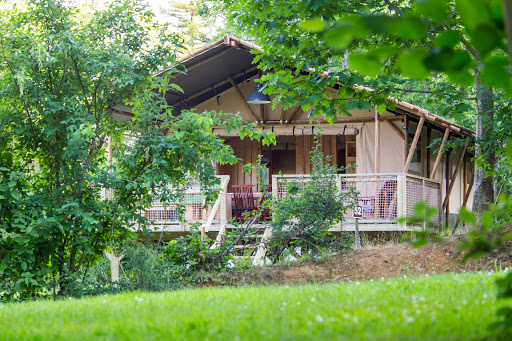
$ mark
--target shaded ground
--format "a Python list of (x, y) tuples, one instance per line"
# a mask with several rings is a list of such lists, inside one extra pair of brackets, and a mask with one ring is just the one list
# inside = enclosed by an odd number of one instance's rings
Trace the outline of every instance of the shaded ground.
[(263, 267), (254, 269), (229, 271), (216, 276), (217, 280), (229, 285), (260, 284), (292, 284), (315, 283), (327, 283), (343, 281), (354, 281), (398, 277), (406, 275), (413, 276), (426, 274), (484, 270), (493, 270), (497, 267), (503, 269), (512, 266), (512, 243), (507, 244), (499, 250), (477, 261), (471, 260), (461, 263), (462, 255), (458, 248), (458, 240), (452, 240), (442, 243), (432, 243), (420, 248), (413, 248), (407, 244), (390, 245), (362, 250), (357, 250), (335, 255), (326, 260), (314, 260), (287, 265)]

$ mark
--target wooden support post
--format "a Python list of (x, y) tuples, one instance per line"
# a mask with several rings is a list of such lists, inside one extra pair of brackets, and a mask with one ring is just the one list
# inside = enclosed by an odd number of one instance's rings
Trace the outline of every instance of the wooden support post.
[(380, 116), (375, 106), (372, 110), (374, 111), (375, 117), (375, 172), (376, 174), (380, 173)]
[(285, 111), (281, 105), (280, 123), (282, 124), (284, 123), (285, 113)]
[(469, 144), (469, 139), (468, 137), (466, 143), (464, 146), (462, 150), (457, 163), (452, 177), (446, 194), (445, 199), (443, 203), (443, 208), (447, 205), (447, 200), (449, 197), (453, 188), (455, 181), (456, 181), (460, 166), (461, 165), (465, 155), (467, 148)]
[(120, 266), (120, 262), (124, 255), (115, 256), (114, 252), (110, 252), (104, 251), (105, 256), (110, 260), (111, 264), (111, 281), (113, 282), (117, 282), (120, 280), (119, 271)]
[(427, 178), (430, 178), (430, 166), (431, 162), (430, 153), (430, 148), (428, 148), (429, 145), (430, 147), (431, 142), (432, 128), (430, 122), (427, 127), (427, 140), (426, 147), (427, 145), (426, 152), (426, 170), (427, 168), (426, 174)]
[(244, 96), (240, 90), (238, 86), (234, 80), (230, 75), (228, 78), (228, 79), (232, 86), (235, 90), (242, 101), (245, 108), (254, 119), (256, 123), (257, 121), (258, 123), (258, 119), (254, 113), (252, 109), (247, 102), (246, 98)]
[(356, 250), (360, 249), (360, 245), (359, 228), (359, 218), (355, 218), (355, 243), (354, 247)]
[[(397, 218), (405, 217), (406, 215), (405, 195), (406, 183), (406, 175), (404, 174), (398, 174), (397, 177)], [(404, 231), (406, 227), (406, 222), (401, 222), (400, 226)]]
[(405, 164), (403, 173), (407, 173), (411, 164), (414, 153), (416, 149), (417, 143), (421, 134), (421, 133), (425, 118), (422, 116), (418, 124), (415, 135), (410, 148), (407, 159)]
[(266, 122), (265, 119), (265, 108), (264, 104), (260, 104), (259, 107), (261, 120), (263, 124), (264, 123)]
[(311, 170), (310, 152), (312, 147), (311, 142), (313, 137), (311, 136), (306, 135), (305, 137), (304, 135), (304, 170), (305, 174), (310, 174)]
[(430, 178), (430, 179), (434, 179), (436, 177), (438, 168), (440, 163), (443, 152), (444, 145), (448, 138), (450, 130), (447, 127), (446, 129), (443, 138), (443, 139), (439, 148), (439, 152), (438, 152)]
[(337, 159), (338, 155), (337, 144), (337, 136), (335, 135), (331, 135), (330, 138), (330, 149), (332, 157), (331, 160), (331, 165), (335, 167), (339, 166), (338, 165), (338, 161)]
[(392, 129), (392, 130), (396, 132), (402, 140), (405, 140), (405, 137), (404, 132), (397, 127), (395, 125), (391, 120), (384, 120)]
[(304, 152), (305, 154), (304, 147), (304, 136), (300, 135), (295, 137), (296, 141), (296, 173), (299, 174), (303, 174), (304, 172)]
[[(467, 203), (468, 200), (471, 193), (474, 182), (475, 174), (474, 170), (473, 169), (471, 178), (468, 189), (465, 192), (462, 205), (461, 208), (464, 207), (466, 207)], [(460, 224), (459, 218), (457, 218), (457, 221), (451, 233), (453, 235), (457, 229), (459, 224)]]
[(405, 165), (407, 158), (408, 152), (409, 134), (408, 129), (409, 131), (408, 124), (409, 123), (408, 116), (406, 115), (404, 115), (404, 139), (403, 149), (404, 165)]
[[(445, 194), (446, 192), (447, 194), (450, 181), (450, 158), (451, 152), (447, 150), (446, 154), (445, 171)], [(444, 206), (444, 202), (442, 208), (443, 209), (445, 210), (445, 218), (446, 224), (449, 228), (449, 196), (445, 196), (445, 201), (447, 198), (446, 207), (445, 209)]]

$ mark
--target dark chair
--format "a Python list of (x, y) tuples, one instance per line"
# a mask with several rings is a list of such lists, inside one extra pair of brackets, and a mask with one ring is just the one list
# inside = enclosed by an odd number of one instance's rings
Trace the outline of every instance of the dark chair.
[(232, 185), (233, 192), (234, 210), (234, 215), (237, 222), (242, 222), (244, 219), (244, 212), (248, 212), (251, 213), (257, 209), (255, 203), (253, 192), (253, 185)]

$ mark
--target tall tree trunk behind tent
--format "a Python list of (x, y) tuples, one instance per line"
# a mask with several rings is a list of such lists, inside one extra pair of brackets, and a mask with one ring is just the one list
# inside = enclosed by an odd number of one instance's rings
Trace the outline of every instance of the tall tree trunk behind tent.
[(480, 161), (475, 171), (475, 187), (473, 199), (473, 212), (479, 217), (483, 211), (487, 209), (489, 205), (495, 201), (494, 176), (485, 176), (488, 171), (494, 171), (495, 165), (495, 155), (494, 150), (490, 142), (494, 131), (494, 100), (492, 88), (482, 85), (477, 74), (476, 81), (477, 94), (476, 109), (477, 113), (476, 130), (477, 139), (475, 157)]

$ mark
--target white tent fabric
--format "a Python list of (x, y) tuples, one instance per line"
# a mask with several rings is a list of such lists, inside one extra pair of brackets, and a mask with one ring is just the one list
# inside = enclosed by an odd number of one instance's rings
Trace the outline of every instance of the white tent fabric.
[[(402, 172), (404, 163), (403, 146), (403, 140), (385, 122), (380, 122), (380, 173), (393, 173)], [(356, 162), (358, 166), (356, 172), (360, 174), (375, 173), (375, 127), (374, 123), (365, 123), (359, 127), (360, 133), (356, 138), (356, 145), (357, 151)]]

